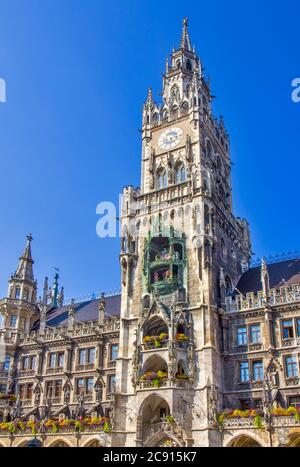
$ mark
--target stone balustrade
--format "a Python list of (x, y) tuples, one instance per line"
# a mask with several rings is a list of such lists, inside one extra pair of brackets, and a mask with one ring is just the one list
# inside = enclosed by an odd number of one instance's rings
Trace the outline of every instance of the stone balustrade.
[(294, 285), (271, 289), (267, 301), (263, 295), (263, 291), (259, 291), (257, 294), (253, 293), (249, 293), (244, 296), (241, 294), (236, 295), (234, 298), (227, 298), (226, 309), (227, 312), (237, 312), (255, 309), (262, 308), (268, 303), (269, 306), (276, 305), (287, 304), (296, 302), (300, 301), (300, 287), (299, 283)]

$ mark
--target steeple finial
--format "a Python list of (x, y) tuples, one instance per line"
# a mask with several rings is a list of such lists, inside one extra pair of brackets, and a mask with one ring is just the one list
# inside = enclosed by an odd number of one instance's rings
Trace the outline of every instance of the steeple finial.
[(32, 258), (31, 247), (31, 243), (33, 239), (32, 235), (30, 234), (26, 235), (27, 240), (24, 252), (23, 253), (19, 259), (19, 263), (18, 267), (16, 271), (16, 276), (23, 279), (28, 280), (33, 282), (34, 280), (33, 270), (32, 266), (34, 262)]
[(183, 20), (183, 26), (181, 40), (180, 44), (180, 48), (187, 50), (192, 51), (192, 49), (188, 31), (188, 19), (186, 16)]
[(152, 104), (153, 103), (153, 99), (152, 88), (150, 88), (148, 89), (147, 102), (148, 104)]

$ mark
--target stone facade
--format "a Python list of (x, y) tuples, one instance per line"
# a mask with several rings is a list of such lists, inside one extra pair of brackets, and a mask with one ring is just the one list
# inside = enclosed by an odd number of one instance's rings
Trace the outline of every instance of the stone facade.
[[(70, 446), (99, 445), (124, 446), (297, 446), (300, 442), (300, 418), (297, 408), (300, 404), (299, 355), (300, 323), (300, 260), (296, 258), (268, 265), (263, 259), (261, 267), (251, 267), (252, 251), (248, 221), (233, 216), (232, 205), (230, 145), (223, 118), (215, 119), (212, 114), (210, 86), (203, 73), (203, 67), (190, 41), (186, 20), (184, 20), (180, 47), (173, 51), (163, 77), (162, 104), (155, 103), (150, 89), (143, 110), (141, 188), (124, 188), (121, 218), (122, 242), (120, 257), (121, 275), (121, 296), (105, 297), (63, 306), (63, 290), (58, 291), (58, 275), (50, 292), (46, 279), (43, 298), (36, 300), (37, 289), (33, 274), (30, 236), (15, 275), (10, 279), (8, 297), (0, 302), (2, 321), (2, 342), (6, 344), (7, 361), (0, 376), (2, 392), (17, 395), (17, 402), (1, 399), (3, 419), (28, 420), (71, 419), (104, 417), (110, 420), (110, 431), (88, 425), (82, 430), (59, 427), (59, 434), (44, 430), (38, 434), (46, 447), (63, 442)], [(28, 432), (5, 434), (1, 431), (0, 444), (4, 446), (26, 443)], [(241, 410), (233, 414), (223, 409)]]

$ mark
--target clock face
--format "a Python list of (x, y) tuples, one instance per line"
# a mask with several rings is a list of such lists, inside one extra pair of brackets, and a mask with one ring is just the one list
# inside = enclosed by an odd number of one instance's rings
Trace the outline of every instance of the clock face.
[(159, 139), (158, 143), (161, 149), (169, 149), (173, 148), (177, 145), (178, 145), (181, 140), (183, 135), (183, 131), (179, 128), (171, 128), (162, 133)]

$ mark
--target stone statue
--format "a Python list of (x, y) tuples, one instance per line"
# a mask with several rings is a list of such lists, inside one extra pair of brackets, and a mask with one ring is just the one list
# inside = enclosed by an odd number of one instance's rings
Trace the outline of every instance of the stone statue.
[(16, 402), (13, 407), (12, 412), (12, 419), (15, 420), (20, 418), (21, 414), (21, 404), (19, 398), (17, 398)]
[(76, 418), (79, 418), (84, 416), (85, 412), (84, 402), (84, 398), (81, 394), (79, 397), (78, 395), (78, 404), (75, 409), (75, 414)]

